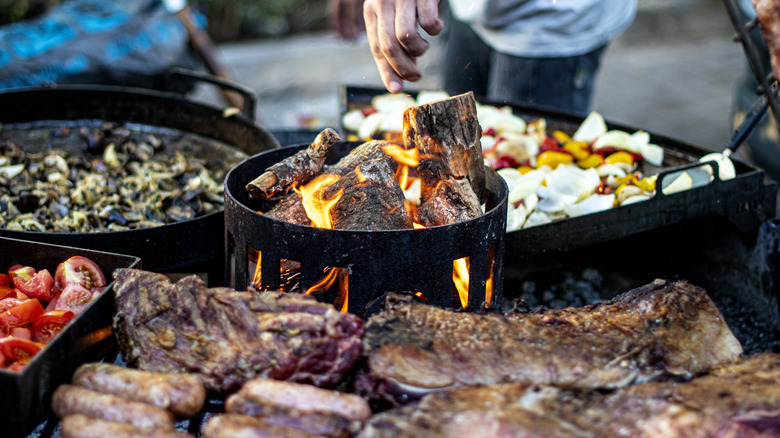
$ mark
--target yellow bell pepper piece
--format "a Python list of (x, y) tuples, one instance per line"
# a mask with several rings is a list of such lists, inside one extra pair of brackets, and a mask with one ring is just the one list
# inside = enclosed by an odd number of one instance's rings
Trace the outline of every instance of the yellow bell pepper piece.
[(605, 161), (609, 164), (623, 163), (631, 165), (634, 161), (633, 156), (629, 153), (625, 151), (618, 151), (606, 157)]
[(558, 143), (563, 144), (567, 143), (571, 141), (571, 137), (567, 134), (561, 131), (557, 130), (555, 131), (554, 131), (552, 135), (554, 139), (558, 141)]
[(581, 168), (586, 169), (592, 168), (601, 165), (603, 161), (602, 157), (598, 154), (591, 154), (583, 159), (578, 160), (576, 164)]
[(562, 147), (573, 155), (576, 160), (582, 160), (588, 157), (590, 153), (587, 142), (576, 142), (570, 141), (563, 144), (565, 145)]
[(524, 166), (520, 166), (517, 170), (523, 175), (524, 175), (533, 170), (531, 167), (523, 165)]
[(564, 165), (572, 163), (574, 158), (570, 154), (562, 152), (554, 151), (545, 151), (538, 155), (537, 160), (537, 168), (544, 166), (548, 166), (552, 169), (558, 168), (558, 165), (564, 164)]
[(653, 192), (655, 189), (655, 178), (651, 178), (651, 177), (639, 179), (634, 176), (632, 179), (632, 181), (636, 186), (645, 191), (649, 192)]

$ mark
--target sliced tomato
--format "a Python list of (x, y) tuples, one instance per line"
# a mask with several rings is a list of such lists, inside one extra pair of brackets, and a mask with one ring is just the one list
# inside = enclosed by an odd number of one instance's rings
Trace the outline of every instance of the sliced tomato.
[(4, 356), (7, 361), (14, 362), (19, 362), (24, 364), (30, 361), (42, 348), (41, 344), (26, 339), (14, 337), (7, 337), (0, 340), (0, 353)]
[(5, 356), (1, 353), (0, 354), (0, 368), (4, 367), (6, 362)]
[(21, 338), (29, 340), (33, 340), (32, 332), (29, 328), (25, 327), (15, 327), (11, 329), (10, 336), (15, 337)]
[(0, 286), (8, 287), (13, 288), (14, 286), (13, 281), (10, 275), (6, 274), (0, 273)]
[(27, 300), (23, 300), (13, 297), (10, 297), (0, 300), (0, 312), (4, 312), (20, 304)]
[(54, 295), (53, 288), (54, 280), (51, 274), (48, 270), (44, 269), (36, 272), (32, 267), (26, 266), (9, 271), (16, 288), (23, 293), (33, 298), (37, 298), (48, 302)]
[(6, 332), (10, 332), (10, 329), (14, 327), (22, 327), (32, 322), (44, 313), (43, 305), (36, 299), (31, 299), (0, 313), (0, 328), (3, 328)]
[(69, 310), (52, 310), (54, 311), (49, 311), (38, 317), (32, 324), (32, 339), (38, 342), (49, 342), (57, 334), (75, 317), (75, 313)]
[(82, 256), (74, 256), (59, 264), (55, 272), (55, 287), (59, 290), (64, 290), (69, 284), (77, 284), (86, 289), (90, 290), (96, 287), (101, 287), (106, 285), (106, 280), (104, 275), (99, 267), (94, 261)]
[(78, 315), (91, 301), (96, 294), (94, 291), (87, 289), (79, 284), (70, 284), (59, 294), (55, 308), (57, 310), (69, 310)]
[(5, 369), (9, 371), (17, 372), (21, 372), (26, 364), (26, 362), (11, 362)]
[(0, 300), (1, 300), (7, 297), (16, 297), (17, 291), (13, 286), (9, 287), (8, 286), (0, 285)]
[(62, 294), (60, 293), (59, 293), (53, 297), (49, 302), (45, 308), (45, 311), (48, 312), (56, 309), (57, 304), (59, 296)]

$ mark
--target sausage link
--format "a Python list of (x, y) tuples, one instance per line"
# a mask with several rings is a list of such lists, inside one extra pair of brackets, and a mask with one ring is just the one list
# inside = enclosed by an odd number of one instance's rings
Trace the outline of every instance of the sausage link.
[(246, 438), (314, 438), (321, 436), (312, 434), (292, 428), (268, 423), (260, 418), (256, 418), (238, 414), (219, 414), (210, 418), (203, 427), (201, 433), (202, 438), (233, 438), (237, 437)]
[(87, 416), (131, 425), (141, 428), (160, 428), (175, 429), (175, 418), (170, 412), (164, 409), (144, 403), (132, 401), (113, 395), (103, 394), (77, 386), (65, 384), (57, 388), (52, 397), (52, 408), (56, 416), (61, 419), (74, 414), (83, 414)]
[(372, 412), (367, 401), (359, 396), (338, 391), (319, 388), (312, 385), (281, 381), (263, 378), (255, 378), (245, 383), (238, 393), (246, 398), (256, 400), (262, 403), (268, 403), (297, 409), (301, 411), (313, 411), (337, 414), (350, 420), (365, 421), (371, 416)]
[(225, 413), (240, 414), (263, 419), (267, 423), (283, 426), (290, 427), (316, 435), (332, 438), (346, 438), (359, 431), (361, 427), (361, 422), (349, 420), (343, 416), (327, 412), (310, 411), (304, 412), (294, 408), (262, 402), (255, 399), (249, 398), (237, 393), (227, 398), (225, 402)]
[(127, 424), (114, 422), (91, 417), (81, 414), (76, 414), (65, 417), (62, 421), (60, 433), (61, 438), (105, 438), (109, 437), (114, 438), (196, 438), (191, 434), (177, 430), (157, 429), (146, 429), (140, 428)]
[(183, 374), (167, 374), (148, 372), (135, 369), (126, 368), (107, 363), (90, 363), (81, 366), (74, 375), (72, 383), (97, 392), (119, 396), (131, 400), (145, 403), (169, 410), (180, 418), (188, 418), (193, 416), (201, 410), (205, 402), (206, 392), (202, 382), (195, 375)]

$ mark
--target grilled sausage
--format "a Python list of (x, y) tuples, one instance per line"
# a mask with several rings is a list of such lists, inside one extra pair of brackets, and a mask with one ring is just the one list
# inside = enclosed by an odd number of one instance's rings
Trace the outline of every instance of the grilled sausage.
[(372, 413), (367, 401), (359, 396), (332, 390), (328, 390), (309, 385), (262, 378), (257, 378), (246, 382), (237, 394), (245, 398), (263, 403), (273, 404), (296, 409), (305, 412), (321, 412), (337, 414), (349, 420), (366, 421)]
[(128, 424), (141, 428), (160, 428), (175, 429), (175, 418), (170, 412), (164, 409), (144, 403), (132, 401), (113, 395), (103, 394), (77, 386), (65, 384), (56, 389), (52, 397), (52, 408), (56, 416), (61, 419), (74, 414), (81, 414), (105, 420)]
[(177, 416), (183, 418), (188, 418), (193, 416), (201, 410), (205, 402), (206, 396), (204, 385), (197, 377), (187, 374), (166, 374), (149, 372), (121, 367), (116, 365), (105, 363), (89, 363), (81, 366), (74, 375), (72, 384), (80, 386), (98, 392), (122, 397), (126, 399), (145, 403), (169, 410)]
[(227, 398), (224, 405), (226, 413), (244, 415), (263, 419), (267, 423), (281, 426), (290, 427), (316, 435), (332, 438), (342, 438), (351, 436), (362, 428), (361, 422), (350, 420), (340, 415), (327, 412), (316, 412), (310, 411), (304, 412), (295, 408), (268, 403), (260, 401), (255, 398), (249, 398), (237, 393)]
[(61, 438), (105, 438), (109, 437), (114, 438), (195, 438), (191, 434), (171, 429), (148, 429), (140, 428), (127, 424), (109, 421), (80, 414), (66, 416), (62, 421), (60, 433)]
[(219, 414), (210, 418), (203, 427), (201, 433), (202, 438), (234, 438), (238, 437), (245, 438), (313, 438), (321, 436), (298, 430), (293, 428), (271, 424), (262, 419), (238, 414)]

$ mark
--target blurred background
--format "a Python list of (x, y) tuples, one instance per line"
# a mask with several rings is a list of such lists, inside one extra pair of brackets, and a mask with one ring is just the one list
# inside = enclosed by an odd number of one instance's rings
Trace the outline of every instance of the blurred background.
[[(733, 130), (733, 119), (740, 116), (735, 104), (740, 101), (738, 92), (748, 69), (742, 46), (733, 40), (735, 33), (721, 0), (639, 0), (638, 16), (631, 27), (610, 46), (603, 60), (596, 86), (593, 108), (608, 120), (667, 136), (711, 150), (722, 151)], [(328, 29), (327, 0), (198, 0), (187, 3), (216, 46), (215, 56), (235, 81), (252, 89), (258, 96), (258, 121), (271, 130), (314, 130), (338, 125), (341, 108), (340, 91), (343, 84), (382, 87), (365, 38), (350, 42), (341, 41)], [(67, 0), (0, 0), (0, 20), (5, 24), (28, 19)], [(410, 90), (435, 89), (441, 86), (436, 66), (442, 57), (436, 38), (429, 38), (433, 46), (419, 61), (425, 75), (420, 82), (408, 84)], [(191, 92), (192, 98), (218, 105), (225, 105), (219, 92), (207, 86), (200, 86)], [(750, 102), (756, 98), (752, 89), (743, 87), (741, 101)], [(746, 147), (736, 157), (749, 155)]]

